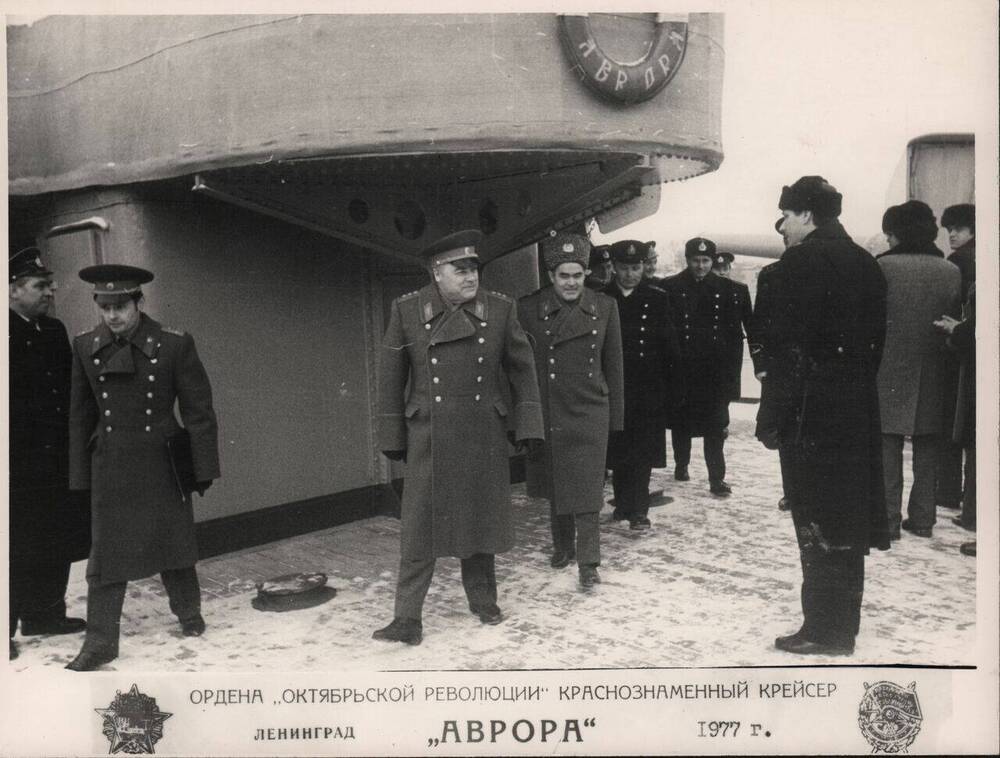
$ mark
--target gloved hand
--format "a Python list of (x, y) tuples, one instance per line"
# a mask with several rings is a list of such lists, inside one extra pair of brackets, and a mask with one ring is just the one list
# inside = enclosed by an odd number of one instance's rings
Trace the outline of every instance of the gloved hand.
[(516, 445), (516, 452), (519, 454), (526, 454), (531, 457), (537, 454), (541, 449), (544, 443), (544, 439), (534, 438), (528, 438), (523, 440), (519, 440)]
[(387, 459), (397, 462), (406, 462), (406, 450), (383, 450), (382, 453)]
[(204, 497), (206, 491), (213, 485), (211, 479), (206, 481), (202, 481), (196, 482), (195, 489), (200, 496)]

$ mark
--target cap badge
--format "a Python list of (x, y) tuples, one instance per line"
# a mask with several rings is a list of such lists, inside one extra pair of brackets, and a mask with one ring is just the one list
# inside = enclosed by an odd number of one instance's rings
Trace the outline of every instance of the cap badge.
[(574, 247), (572, 243), (565, 243), (562, 247), (563, 252), (570, 253), (574, 252)]
[(107, 282), (105, 286), (108, 290), (114, 289), (114, 283), (112, 282)]
[(707, 251), (707, 247), (704, 241), (701, 241), (698, 248), (699, 252), (703, 252)]
[(629, 245), (628, 250), (628, 255), (634, 255), (636, 251), (635, 246), (633, 245)]

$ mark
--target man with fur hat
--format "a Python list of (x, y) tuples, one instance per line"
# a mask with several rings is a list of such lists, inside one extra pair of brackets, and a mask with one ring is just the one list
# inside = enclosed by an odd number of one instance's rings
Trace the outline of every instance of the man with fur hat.
[(772, 269), (770, 286), (771, 316), (761, 340), (766, 348), (757, 368), (764, 384), (757, 431), (764, 442), (779, 445), (788, 460), (786, 482), (803, 570), (802, 605), (804, 620), (798, 632), (775, 639), (776, 648), (796, 654), (850, 655), (859, 629), (864, 580), (864, 558), (870, 548), (888, 549), (889, 543), (882, 474), (880, 422), (876, 379), (885, 337), (886, 283), (877, 262), (850, 238), (838, 220), (843, 197), (822, 176), (807, 176), (783, 188), (779, 202), (783, 216), (780, 229), (789, 247)]
[(498, 624), (503, 618), (498, 604), (494, 554), (510, 551), (515, 536), (509, 493), (508, 432), (520, 449), (535, 449), (545, 437), (532, 348), (518, 321), (516, 303), (505, 295), (480, 289), (478, 269), (481, 232), (470, 230), (447, 235), (422, 252), (432, 282), (393, 301), (380, 353), (378, 442), (386, 458), (407, 463), (402, 503), (401, 552), (393, 622), (373, 633), (373, 639), (417, 645), (422, 641), (422, 609), (438, 557), (458, 557), (469, 608), (485, 624)]
[[(203, 494), (220, 475), (216, 422), (209, 380), (190, 334), (162, 325), (142, 312), (142, 285), (153, 280), (153, 272), (127, 265), (96, 265), (80, 270), (80, 278), (94, 285), (94, 298), (100, 317), (100, 325), (74, 338), (70, 433), (70, 488), (91, 491), (93, 518), (93, 544), (87, 570), (88, 592), (87, 634), (81, 652), (66, 668), (87, 672), (115, 659), (119, 651), (120, 619), (128, 581), (159, 573), (184, 636), (200, 636), (206, 629), (200, 610), (200, 588), (195, 566), (198, 557), (192, 505), (193, 491)], [(174, 415), (177, 404), (183, 427)]]
[(86, 627), (83, 619), (67, 617), (65, 597), (71, 562), (85, 558), (89, 550), (89, 516), (86, 499), (68, 491), (68, 427), (72, 357), (66, 329), (61, 321), (48, 315), (53, 305), (56, 287), (52, 273), (43, 264), (38, 247), (13, 243), (8, 263), (9, 283), (9, 501), (10, 505), (9, 598), (10, 658), (19, 656), (14, 637), (20, 620), (22, 636), (77, 633)]
[[(970, 289), (975, 282), (975, 206), (971, 204), (959, 204), (946, 207), (941, 218), (941, 226), (947, 229), (951, 254), (946, 259), (960, 268), (962, 279), (962, 303), (967, 303)], [(975, 487), (973, 470), (975, 462), (966, 457), (963, 487), (963, 447), (947, 437), (941, 443), (938, 465), (935, 501), (938, 505), (954, 509), (961, 507), (970, 488), (974, 494)], [(946, 418), (953, 416), (958, 404), (960, 361), (958, 354), (949, 354), (945, 362), (945, 385), (944, 410)], [(961, 518), (957, 517), (957, 524), (962, 525)]]
[(519, 300), (518, 317), (533, 346), (546, 432), (545, 444), (527, 459), (527, 494), (548, 498), (553, 541), (552, 568), (562, 568), (577, 559), (580, 586), (586, 590), (600, 581), (597, 570), (600, 560), (598, 513), (603, 505), (604, 470), (609, 433), (622, 431), (624, 423), (622, 343), (617, 305), (613, 299), (584, 287), (591, 247), (586, 237), (562, 232), (542, 241), (542, 254), (551, 284)]
[(749, 298), (745, 299), (737, 283), (712, 271), (716, 256), (716, 246), (712, 240), (697, 236), (685, 244), (686, 270), (664, 280), (663, 287), (669, 295), (673, 322), (677, 328), (681, 354), (681, 364), (687, 390), (687, 401), (671, 429), (671, 436), (675, 466), (675, 480), (688, 481), (692, 437), (702, 437), (710, 489), (713, 494), (724, 497), (731, 493), (731, 487), (725, 480), (724, 441), (728, 433), (730, 401), (739, 398), (743, 348), (743, 325), (750, 317)]
[[(883, 461), (888, 522), (892, 538), (900, 538), (900, 528), (920, 537), (930, 537), (936, 520), (935, 477), (940, 444), (947, 430), (949, 439), (953, 413), (946, 419), (943, 402), (947, 359), (944, 336), (932, 324), (943, 315), (960, 316), (961, 274), (956, 266), (948, 262), (934, 243), (938, 230), (932, 211), (925, 203), (914, 200), (886, 209), (881, 226), (891, 248), (877, 258), (887, 283), (887, 330), (884, 350), (878, 374), (879, 403), (881, 415)], [(913, 481), (908, 502), (908, 518), (901, 521), (904, 437), (911, 437), (913, 454)]]
[(612, 480), (616, 505), (613, 520), (628, 520), (633, 530), (650, 529), (648, 516), (651, 469), (666, 467), (665, 433), (684, 397), (683, 375), (680, 369), (680, 354), (674, 326), (671, 320), (669, 298), (663, 290), (643, 278), (643, 264), (647, 254), (643, 243), (633, 240), (623, 240), (613, 244), (611, 252), (615, 270), (615, 281), (604, 291), (617, 302), (621, 325), (624, 362), (624, 431), (611, 433), (608, 449), (608, 467), (612, 469)]

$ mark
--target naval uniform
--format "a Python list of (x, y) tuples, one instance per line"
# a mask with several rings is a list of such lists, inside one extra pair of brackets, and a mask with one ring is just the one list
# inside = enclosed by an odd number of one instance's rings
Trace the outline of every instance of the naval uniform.
[(518, 322), (515, 302), (507, 296), (479, 289), (474, 299), (452, 308), (442, 298), (435, 283), (393, 301), (388, 324), (381, 346), (379, 440), (383, 452), (405, 451), (406, 465), (402, 503), (401, 555), (394, 617), (419, 622), (437, 557), (452, 556), (462, 559), (463, 584), (473, 613), (497, 605), (494, 556), (513, 547), (514, 531), (509, 491), (508, 427), (518, 440), (543, 438), (543, 421), (531, 345)]
[(597, 566), (600, 562), (598, 513), (602, 507), (606, 454), (609, 433), (624, 429), (622, 337), (616, 302), (605, 295), (583, 289), (577, 302), (565, 303), (550, 285), (521, 299), (518, 308), (519, 319), (534, 348), (546, 433), (545, 444), (528, 459), (526, 469), (528, 495), (548, 498), (550, 505), (550, 520), (555, 552), (576, 556), (579, 566)]
[(711, 272), (699, 281), (688, 269), (664, 280), (663, 287), (669, 295), (673, 321), (678, 331), (682, 367), (687, 389), (687, 401), (671, 431), (675, 465), (684, 468), (690, 463), (692, 437), (703, 437), (704, 453), (710, 481), (721, 482), (725, 477), (724, 443), (729, 423), (728, 402), (739, 398), (743, 351), (744, 325), (749, 325), (751, 313), (749, 294), (745, 286)]
[(121, 609), (128, 581), (160, 573), (169, 597), (171, 611), (183, 622), (200, 616), (200, 591), (194, 566), (198, 557), (190, 492), (182, 492), (168, 454), (167, 443), (181, 428), (174, 414), (175, 401), (190, 438), (195, 480), (204, 484), (220, 476), (217, 443), (217, 428), (209, 380), (190, 335), (164, 326), (142, 313), (132, 335), (116, 337), (104, 323), (74, 339), (70, 428), (70, 487), (92, 492), (93, 544), (87, 570), (88, 589), (88, 628), (84, 649), (117, 654)]
[(642, 280), (627, 296), (615, 281), (604, 292), (617, 302), (622, 332), (624, 379), (624, 431), (611, 433), (608, 449), (608, 467), (612, 469), (612, 479), (617, 511), (631, 521), (646, 518), (649, 506), (649, 484), (652, 468), (666, 467), (665, 430), (672, 422), (672, 416), (683, 399), (684, 387), (680, 369), (680, 354), (674, 327), (671, 321), (668, 295), (657, 287)]
[(20, 618), (23, 633), (29, 633), (32, 627), (45, 629), (65, 619), (65, 595), (71, 562), (85, 558), (90, 548), (89, 514), (86, 499), (68, 491), (68, 424), (70, 405), (71, 350), (65, 327), (59, 320), (44, 315), (31, 322), (9, 309), (9, 452), (10, 472), (9, 635), (13, 637)]

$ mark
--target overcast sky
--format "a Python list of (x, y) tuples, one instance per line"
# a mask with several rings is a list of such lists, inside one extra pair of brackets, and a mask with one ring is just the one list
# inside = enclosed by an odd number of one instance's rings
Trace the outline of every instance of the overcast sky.
[(780, 188), (804, 174), (822, 174), (844, 194), (844, 226), (859, 241), (879, 232), (886, 201), (901, 203), (905, 196), (888, 197), (890, 185), (910, 139), (933, 132), (975, 132), (990, 129), (996, 115), (990, 107), (995, 56), (996, 2), (981, 0), (888, 2), (871, 0), (745, 2), (725, 4), (725, 66), (722, 123), (724, 162), (717, 172), (682, 183), (664, 185), (659, 213), (609, 235), (610, 240), (628, 237), (661, 242), (717, 233), (772, 234)]

